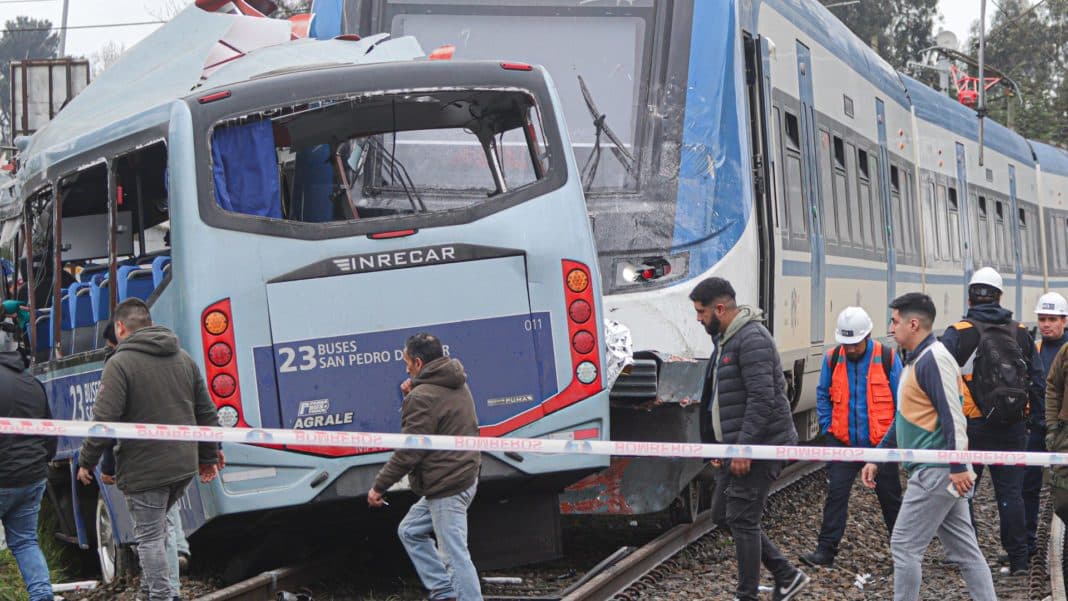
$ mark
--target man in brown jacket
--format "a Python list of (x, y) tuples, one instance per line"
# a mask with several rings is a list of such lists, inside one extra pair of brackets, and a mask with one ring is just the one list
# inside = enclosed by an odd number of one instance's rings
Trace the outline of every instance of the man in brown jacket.
[[(1065, 385), (1068, 378), (1068, 343), (1062, 347), (1052, 361), (1048, 371), (1045, 396), (1045, 413), (1047, 432), (1045, 441), (1048, 451), (1061, 453), (1068, 452), (1068, 430), (1065, 426), (1068, 421), (1068, 390)], [(1055, 512), (1064, 522), (1068, 524), (1068, 465), (1053, 465), (1051, 469), (1051, 497)]]
[[(108, 422), (218, 426), (218, 418), (199, 369), (190, 356), (180, 348), (175, 334), (165, 327), (153, 325), (147, 305), (138, 298), (122, 301), (115, 309), (114, 323), (118, 345), (103, 371), (100, 389), (94, 407), (94, 420)], [(217, 444), (133, 439), (120, 441), (115, 453), (117, 464), (117, 485), (124, 494), (133, 524), (143, 579), (148, 580), (149, 601), (171, 601), (178, 598), (178, 591), (172, 589), (165, 545), (168, 511), (183, 495), (193, 476), (199, 472), (202, 482), (209, 482), (216, 477), (223, 458)], [(79, 456), (78, 480), (87, 485), (92, 482), (92, 473), (105, 450), (111, 448), (115, 440), (108, 438), (85, 438)]]
[[(467, 547), (467, 511), (476, 493), (480, 462), (480, 453), (461, 451), (428, 451), (405, 449), (396, 451), (379, 473), (368, 495), (368, 505), (378, 508), (385, 504), (384, 493), (407, 474), (412, 491), (422, 497), (411, 508), (398, 527), (398, 533), (432, 601), (482, 601), (478, 577)], [(478, 436), (479, 432), (474, 404), (463, 367), (458, 360), (445, 357), (442, 342), (432, 334), (420, 333), (408, 338), (402, 355), (410, 378), (400, 385), (405, 397), (402, 408), (402, 433), (414, 435)], [(440, 552), (435, 547), (431, 534), (437, 539)], [(442, 555), (451, 569), (446, 569)]]

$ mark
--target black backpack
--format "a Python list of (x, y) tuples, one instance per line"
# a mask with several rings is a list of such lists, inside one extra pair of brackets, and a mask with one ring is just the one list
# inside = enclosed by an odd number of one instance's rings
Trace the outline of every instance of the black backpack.
[(976, 328), (979, 338), (974, 357), (970, 391), (974, 402), (987, 421), (997, 425), (1011, 425), (1024, 420), (1029, 402), (1028, 369), (1017, 335), (1020, 328), (1018, 323), (994, 324), (965, 320)]

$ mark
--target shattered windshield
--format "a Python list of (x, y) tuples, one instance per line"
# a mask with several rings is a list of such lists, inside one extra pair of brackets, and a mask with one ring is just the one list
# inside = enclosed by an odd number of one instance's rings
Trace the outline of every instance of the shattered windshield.
[[(649, 2), (628, 2), (621, 8), (614, 2), (517, 2), (507, 8), (496, 8), (469, 1), (459, 8), (435, 2), (395, 2), (389, 2), (388, 26), (394, 36), (413, 35), (427, 50), (448, 44), (455, 47), (454, 59), (512, 59), (544, 65), (551, 75), (558, 90), (577, 162), (584, 175), (583, 187), (592, 192), (636, 189), (636, 161), (629, 169), (625, 155), (638, 155), (636, 150), (643, 67), (643, 50), (647, 42)], [(589, 107), (579, 80), (581, 76), (596, 108)], [(605, 133), (606, 125), (616, 135), (618, 144)], [(611, 3), (612, 11), (601, 7)]]
[(536, 100), (526, 91), (508, 89), (464, 89), (378, 94), (280, 107), (216, 124), (211, 133), (212, 178), (216, 204), (228, 211), (292, 221), (313, 222), (345, 221), (451, 210), (486, 203), (544, 178), (550, 166)]

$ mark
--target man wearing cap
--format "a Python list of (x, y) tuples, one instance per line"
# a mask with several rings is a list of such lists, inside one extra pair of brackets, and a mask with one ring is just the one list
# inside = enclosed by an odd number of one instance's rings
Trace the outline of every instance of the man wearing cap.
[[(1041, 337), (1036, 343), (1044, 373), (1047, 378), (1054, 372), (1053, 367), (1058, 354), (1068, 340), (1065, 330), (1068, 319), (1068, 301), (1061, 295), (1055, 292), (1050, 292), (1040, 296), (1035, 309)], [(1027, 524), (1029, 549), (1036, 548), (1039, 505), (1039, 497), (1043, 481), (1043, 468), (1039, 466), (1029, 466), (1026, 470), (1023, 490)], [(1047, 430), (1045, 397), (1037, 403), (1038, 411), (1033, 408), (1029, 422), (1030, 430), (1027, 451), (1043, 452), (1047, 450), (1046, 438), (1049, 434), (1052, 438), (1059, 432), (1060, 420), (1053, 420), (1055, 427)], [(1048, 450), (1064, 450), (1050, 446)]]
[[(976, 367), (981, 341), (988, 336), (1014, 341), (1026, 366), (1026, 381), (1019, 384), (1026, 387), (1032, 406), (1043, 393), (1044, 383), (1033, 341), (1025, 327), (1012, 319), (1012, 312), (999, 305), (1003, 287), (1002, 278), (994, 268), (984, 267), (975, 272), (968, 285), (969, 308), (965, 319), (947, 328), (940, 340), (957, 361), (965, 383), (963, 409), (967, 422), (969, 450), (1018, 451), (1025, 449), (1027, 444), (1027, 424), (1022, 411), (1017, 419), (1002, 420), (988, 409), (986, 415), (980, 406), (985, 390), (976, 387), (976, 374), (986, 373)], [(1028, 574), (1029, 560), (1023, 493), (1024, 466), (991, 465), (990, 470), (999, 512), (1001, 543), (1008, 557), (1010, 575), (1020, 576)], [(976, 463), (976, 484), (981, 478), (984, 466)], [(1014, 333), (1013, 337), (998, 330)], [(1002, 350), (1016, 352), (1015, 348)]]
[[(901, 368), (900, 360), (892, 349), (871, 338), (873, 323), (868, 314), (860, 307), (848, 307), (839, 314), (835, 335), (839, 345), (826, 353), (817, 390), (817, 410), (821, 434), (825, 436), (828, 445), (867, 448), (878, 446), (893, 424), (896, 407), (896, 394)], [(828, 463), (829, 487), (816, 551), (801, 556), (802, 561), (813, 567), (833, 565), (846, 525), (850, 492), (863, 463), (837, 462)], [(901, 488), (897, 463), (881, 463), (879, 467), (876, 490), (888, 534), (892, 532), (901, 503)]]

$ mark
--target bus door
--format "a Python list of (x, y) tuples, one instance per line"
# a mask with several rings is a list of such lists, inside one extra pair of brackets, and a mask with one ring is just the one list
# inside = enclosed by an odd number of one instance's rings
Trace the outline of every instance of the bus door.
[(808, 216), (811, 246), (811, 280), (810, 321), (811, 341), (813, 345), (821, 345), (824, 339), (825, 315), (825, 286), (824, 282), (825, 260), (823, 230), (821, 181), (818, 176), (817, 154), (818, 150), (816, 115), (814, 105), (811, 50), (798, 40), (797, 53), (802, 151), (805, 158), (803, 171), (804, 195), (810, 199), (810, 208)]

